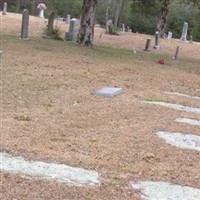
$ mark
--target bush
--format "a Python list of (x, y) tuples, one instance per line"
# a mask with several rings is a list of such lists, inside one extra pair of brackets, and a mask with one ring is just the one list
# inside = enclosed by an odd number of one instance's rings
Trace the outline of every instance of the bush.
[(118, 31), (117, 27), (113, 26), (115, 25), (110, 25), (109, 28), (109, 34), (114, 35), (118, 35)]

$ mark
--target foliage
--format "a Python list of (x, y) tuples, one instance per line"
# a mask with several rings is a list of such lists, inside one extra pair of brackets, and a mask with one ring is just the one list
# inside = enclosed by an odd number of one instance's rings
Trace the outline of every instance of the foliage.
[(109, 28), (109, 34), (114, 35), (118, 35), (118, 28), (116, 26), (112, 25), (110, 25)]

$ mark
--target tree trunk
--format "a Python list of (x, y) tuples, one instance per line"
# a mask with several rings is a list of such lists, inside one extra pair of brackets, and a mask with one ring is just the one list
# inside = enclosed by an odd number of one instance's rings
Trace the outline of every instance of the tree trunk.
[(169, 9), (170, 0), (161, 0), (163, 1), (161, 10), (161, 14), (157, 25), (157, 29), (161, 37), (165, 36), (164, 35), (165, 27), (166, 27), (167, 17)]
[(116, 0), (116, 7), (114, 21), (114, 26), (117, 27), (118, 26), (119, 18), (121, 13), (122, 5), (122, 0)]
[(79, 32), (77, 36), (77, 43), (78, 43), (84, 46), (90, 46), (92, 47), (94, 31), (94, 23), (96, 11), (97, 4), (97, 0), (84, 0), (83, 3), (81, 19), (80, 28)]

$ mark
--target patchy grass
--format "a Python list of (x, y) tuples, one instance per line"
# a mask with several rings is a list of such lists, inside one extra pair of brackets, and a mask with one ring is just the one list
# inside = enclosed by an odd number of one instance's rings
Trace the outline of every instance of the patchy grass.
[[(196, 44), (192, 45), (184, 44), (178, 61), (171, 59), (174, 46), (179, 42), (175, 40), (162, 40), (162, 51), (143, 52), (143, 42), (147, 36), (136, 34), (117, 36), (103, 35), (101, 41), (95, 38), (95, 44), (93, 49), (82, 48), (70, 42), (66, 42), (42, 39), (42, 29), (45, 25), (44, 20), (32, 17), (30, 23), (30, 40), (24, 41), (18, 39), (21, 21), (21, 16), (9, 13), (3, 19), (4, 29), (2, 35), (3, 58), (0, 70), (2, 76), (1, 83), (2, 93), (1, 110), (2, 114), (1, 149), (15, 155), (22, 155), (28, 159), (41, 160), (48, 162), (64, 163), (72, 166), (95, 170), (101, 173), (101, 186), (97, 188), (71, 188), (52, 182), (48, 182), (27, 180), (16, 175), (11, 175), (1, 172), (3, 190), (2, 199), (11, 199), (15, 198), (22, 199), (110, 199), (137, 199), (135, 191), (129, 190), (128, 185), (129, 180), (160, 180), (172, 182), (179, 184), (200, 187), (199, 162), (195, 162), (200, 159), (199, 153), (187, 151), (169, 146), (155, 136), (156, 131), (165, 129), (172, 132), (191, 132), (199, 136), (199, 128), (173, 122), (180, 115), (179, 111), (137, 103), (138, 98), (151, 97), (158, 100), (164, 99), (168, 102), (175, 102), (179, 104), (184, 101), (184, 97), (168, 96), (161, 91), (175, 91), (195, 96), (200, 94), (197, 89), (200, 84), (199, 69), (199, 61), (200, 46)], [(116, 86), (123, 88), (123, 93), (112, 99), (108, 99), (92, 95), (93, 91), (104, 86), (112, 87)], [(191, 107), (200, 107), (198, 99), (185, 102)], [(24, 120), (30, 115), (32, 119), (27, 124), (15, 119), (15, 115)], [(183, 117), (199, 119), (198, 115), (191, 113), (187, 113)], [(161, 66), (156, 63), (161, 57), (166, 63)], [(65, 22), (59, 22), (63, 30), (67, 29)], [(145, 155), (155, 155), (150, 159), (142, 159)], [(136, 55), (132, 53), (133, 43), (137, 51)], [(95, 29), (96, 37), (101, 30)]]

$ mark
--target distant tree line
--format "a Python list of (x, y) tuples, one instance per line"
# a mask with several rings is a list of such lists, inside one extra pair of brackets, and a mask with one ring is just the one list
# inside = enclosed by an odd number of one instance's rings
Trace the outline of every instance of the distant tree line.
[[(123, 23), (131, 28), (135, 32), (153, 34), (158, 30), (162, 34), (166, 33), (169, 31), (173, 32), (173, 37), (179, 38), (182, 30), (182, 26), (185, 21), (189, 23), (188, 35), (192, 35), (194, 40), (200, 41), (200, 0), (98, 0), (96, 15), (95, 21), (103, 26), (106, 26), (106, 22), (108, 19), (112, 19), (114, 26), (120, 28)], [(32, 15), (37, 15), (37, 10), (36, 8), (38, 3), (42, 2), (46, 4), (48, 8), (45, 12), (47, 18), (50, 11), (54, 10), (57, 16), (66, 17), (68, 13), (73, 17), (79, 18), (81, 13), (81, 9), (83, 4), (83, 0), (15, 0), (5, 0), (8, 4), (8, 11), (21, 13), (24, 8), (28, 8), (31, 12)], [(2, 0), (3, 4), (4, 0)]]

